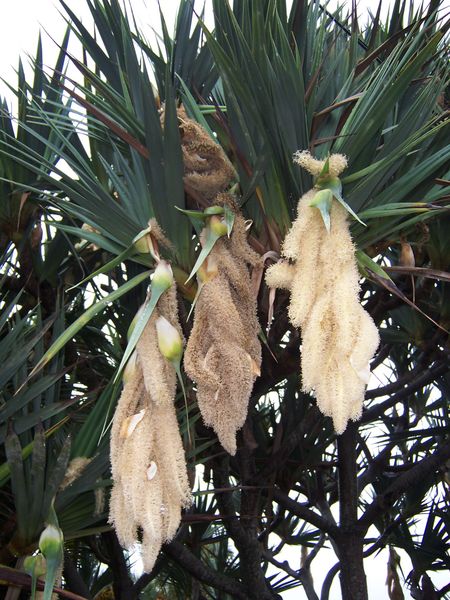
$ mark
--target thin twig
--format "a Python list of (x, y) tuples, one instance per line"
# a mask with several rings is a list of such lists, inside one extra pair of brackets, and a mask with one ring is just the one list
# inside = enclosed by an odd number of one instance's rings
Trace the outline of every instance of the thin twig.
[[(0, 566), (0, 580), (7, 581), (10, 585), (21, 588), (24, 587), (31, 590), (32, 581), (30, 576), (27, 574), (5, 566)], [(88, 600), (84, 597), (58, 587), (54, 587), (54, 592), (64, 598), (71, 600)], [(45, 582), (38, 578), (37, 583), (37, 589), (40, 591), (44, 590)]]

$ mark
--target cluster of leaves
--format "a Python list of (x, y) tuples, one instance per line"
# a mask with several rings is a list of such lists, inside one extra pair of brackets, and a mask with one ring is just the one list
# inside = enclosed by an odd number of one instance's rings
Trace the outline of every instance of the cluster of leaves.
[[(66, 542), (64, 587), (90, 599), (112, 584), (116, 598), (270, 598), (301, 584), (308, 598), (317, 598), (309, 567), (328, 539), (339, 559), (323, 583), (322, 598), (327, 598), (334, 574), (346, 566), (358, 573), (358, 555), (346, 557), (346, 546), (359, 547), (366, 557), (388, 545), (406, 550), (414, 566), (407, 581), (416, 597), (427, 597), (428, 571), (449, 569), (448, 497), (449, 419), (450, 225), (448, 191), (450, 175), (447, 28), (433, 1), (427, 11), (398, 0), (385, 23), (378, 12), (362, 30), (354, 8), (349, 16), (341, 9), (331, 14), (317, 2), (295, 0), (288, 14), (284, 0), (212, 1), (215, 28), (208, 31), (189, 0), (181, 0), (173, 37), (161, 15), (162, 36), (155, 49), (138, 30), (132, 12), (126, 14), (117, 0), (87, 0), (96, 33), (81, 23), (74, 8), (60, 0), (70, 22), (54, 71), (46, 70), (39, 41), (31, 84), (18, 64), (17, 124), (3, 100), (0, 115), (1, 388), (0, 423), (0, 563), (20, 570), (21, 558), (34, 551), (53, 501)], [(236, 458), (229, 458), (199, 418), (193, 386), (187, 388), (192, 441), (186, 440), (186, 457), (194, 480), (196, 465), (205, 465), (200, 489), (176, 540), (165, 547), (153, 572), (134, 580), (130, 556), (121, 550), (106, 522), (109, 475), (108, 429), (120, 385), (114, 378), (125, 349), (128, 327), (145, 296), (152, 256), (136, 252), (133, 241), (154, 217), (173, 244), (166, 257), (172, 264), (186, 316), (196, 290), (185, 282), (195, 262), (197, 241), (189, 219), (177, 209), (204, 209), (209, 200), (184, 186), (181, 135), (176, 109), (180, 102), (226, 151), (239, 176), (233, 190), (251, 226), (250, 243), (262, 255), (275, 256), (294, 215), (298, 198), (313, 185), (309, 176), (292, 163), (293, 152), (307, 148), (320, 158), (334, 151), (347, 154), (350, 165), (343, 178), (343, 197), (366, 225), (354, 221), (352, 228), (363, 275), (362, 300), (381, 330), (382, 343), (372, 366), (384, 380), (377, 389), (369, 389), (363, 420), (337, 440), (329, 421), (319, 414), (313, 398), (298, 391), (299, 335), (288, 323), (284, 295), (273, 301), (263, 284), (257, 296), (264, 348), (262, 375), (256, 382)], [(298, 570), (279, 560), (277, 555), (287, 546), (311, 549)], [(77, 479), (61, 490), (69, 460), (79, 457), (91, 459)], [(83, 58), (68, 55), (69, 35), (80, 38)], [(177, 404), (181, 430), (187, 432), (187, 414), (182, 397)], [(69, 60), (80, 71), (77, 83), (63, 74)], [(0, 579), (17, 582), (17, 572), (0, 567)], [(270, 313), (275, 317), (267, 337), (264, 332)], [(186, 335), (191, 324), (184, 317)]]

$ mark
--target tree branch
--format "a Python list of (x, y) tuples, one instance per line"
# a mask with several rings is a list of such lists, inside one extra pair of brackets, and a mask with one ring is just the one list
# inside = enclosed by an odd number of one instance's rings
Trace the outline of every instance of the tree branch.
[(286, 494), (274, 487), (273, 494), (273, 499), (290, 512), (313, 525), (323, 532), (327, 533), (332, 537), (339, 535), (339, 528), (324, 517), (316, 513), (310, 509), (300, 504), (292, 499)]
[(392, 450), (395, 446), (397, 442), (389, 442), (383, 450), (374, 458), (370, 462), (367, 468), (358, 478), (358, 492), (360, 494), (368, 484), (372, 483), (375, 478), (381, 473), (388, 463), (391, 455)]
[(123, 550), (117, 538), (115, 531), (112, 531), (101, 534), (106, 543), (108, 550), (109, 563), (113, 576), (113, 582), (114, 596), (119, 600), (123, 599), (132, 600), (134, 597), (134, 583), (130, 576), (129, 568), (124, 556)]
[[(241, 577), (246, 586), (247, 598), (253, 598), (259, 600), (269, 600), (280, 597), (274, 593), (265, 579), (262, 567), (262, 545), (258, 538), (258, 517), (241, 522), (233, 519), (224, 521), (225, 526), (230, 536), (233, 540), (239, 553)], [(248, 511), (256, 515), (259, 491), (256, 496), (254, 491), (244, 489), (241, 493), (241, 511)], [(240, 448), (238, 456), (241, 475), (246, 480), (251, 474), (252, 469), (250, 456), (245, 446)], [(214, 468), (214, 484), (216, 488), (229, 487), (229, 478), (226, 469), (226, 462), (222, 460), (222, 463)], [(220, 512), (229, 515), (236, 515), (231, 494), (217, 494), (216, 499)]]
[(428, 476), (430, 472), (433, 472), (450, 458), (450, 440), (440, 448), (434, 454), (423, 459), (414, 465), (407, 471), (397, 476), (395, 480), (383, 493), (378, 495), (368, 507), (365, 512), (359, 520), (359, 524), (367, 531), (371, 524), (382, 514), (389, 509), (392, 505), (400, 496), (405, 491), (423, 477)]
[[(409, 396), (425, 386), (433, 382), (439, 377), (444, 374), (449, 370), (449, 362), (446, 360), (436, 364), (431, 367), (426, 369), (422, 368), (420, 373), (416, 378), (412, 380), (408, 386), (403, 388), (388, 399), (364, 411), (360, 423), (361, 424), (369, 423), (375, 420), (388, 409), (393, 407), (398, 402), (402, 401)], [(390, 386), (386, 386), (382, 389), (386, 390)], [(366, 393), (366, 397), (370, 397), (369, 392)], [(395, 386), (397, 382), (389, 385)], [(382, 392), (387, 394), (388, 392)]]
[[(6, 581), (12, 585), (20, 588), (24, 587), (31, 590), (31, 577), (27, 574), (2, 565), (0, 568), (0, 580)], [(84, 597), (79, 595), (57, 587), (54, 587), (54, 591), (60, 596), (69, 600), (88, 600)], [(44, 590), (45, 584), (43, 580), (39, 579), (37, 581), (37, 589), (40, 591)]]
[(364, 572), (363, 555), (363, 534), (358, 522), (357, 512), (358, 508), (358, 502), (357, 461), (358, 457), (357, 448), (357, 441), (358, 427), (356, 423), (350, 422), (343, 434), (337, 437), (338, 463), (339, 509), (339, 535), (337, 539), (338, 553), (341, 565), (340, 576), (342, 596), (343, 600), (368, 600), (366, 576)]
[(89, 589), (78, 570), (77, 570), (76, 566), (69, 553), (66, 551), (64, 555), (63, 576), (65, 581), (66, 586), (73, 592), (82, 596), (90, 600), (92, 596), (91, 595)]
[(450, 368), (447, 360), (442, 361), (436, 361), (433, 366), (425, 369), (425, 365), (421, 363), (414, 369), (392, 383), (388, 384), (384, 386), (366, 391), (365, 399), (373, 399), (385, 395), (389, 395), (398, 391), (415, 391), (428, 384), (433, 382), (438, 377)]
[(306, 575), (306, 570), (302, 568), (298, 570), (292, 569), (287, 561), (281, 562), (275, 559), (273, 555), (270, 551), (264, 551), (263, 556), (272, 564), (279, 569), (283, 571), (293, 578), (301, 583), (307, 596), (308, 600), (319, 600), (318, 596)]
[(168, 556), (184, 567), (193, 577), (214, 588), (230, 594), (237, 599), (248, 600), (248, 596), (243, 585), (224, 575), (213, 570), (208, 567), (182, 544), (176, 541), (173, 541), (163, 546), (163, 552)]
[(320, 600), (328, 600), (331, 587), (334, 578), (340, 569), (340, 562), (338, 562), (330, 569), (324, 580), (321, 593)]

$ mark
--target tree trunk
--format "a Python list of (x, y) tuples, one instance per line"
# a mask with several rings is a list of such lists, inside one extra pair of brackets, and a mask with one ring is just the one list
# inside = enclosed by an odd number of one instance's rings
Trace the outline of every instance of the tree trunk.
[(363, 541), (360, 535), (348, 534), (349, 535), (342, 534), (342, 540), (338, 544), (339, 549), (340, 571), (340, 579), (342, 598), (344, 600), (367, 600), (368, 597), (366, 577), (363, 564)]
[(356, 423), (349, 423), (346, 430), (338, 439), (337, 445), (338, 449), (339, 493), (340, 516), (339, 533), (336, 541), (339, 553), (342, 600), (368, 600), (367, 585), (363, 562), (363, 550), (364, 532), (358, 525), (357, 507), (358, 503), (357, 460), (356, 445), (358, 429)]

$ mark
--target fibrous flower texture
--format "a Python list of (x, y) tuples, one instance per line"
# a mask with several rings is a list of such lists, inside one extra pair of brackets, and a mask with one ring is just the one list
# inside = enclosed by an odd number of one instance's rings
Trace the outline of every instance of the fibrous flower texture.
[(206, 199), (212, 199), (219, 193), (226, 189), (233, 180), (237, 177), (234, 168), (220, 145), (210, 137), (203, 127), (193, 120), (188, 118), (184, 109), (180, 108), (178, 112), (184, 168), (184, 181), (186, 189), (191, 192), (199, 194)]
[[(283, 260), (269, 268), (266, 275), (266, 282), (271, 287), (291, 290), (289, 317), (293, 325), (301, 328), (302, 337), (301, 360), (302, 387), (304, 392), (313, 392), (322, 413), (333, 418), (334, 429), (339, 434), (343, 433), (349, 420), (358, 420), (361, 415), (365, 390), (370, 372), (369, 363), (379, 344), (378, 330), (369, 314), (363, 308), (359, 299), (359, 278), (355, 255), (355, 249), (350, 235), (346, 209), (336, 200), (332, 200), (330, 212), (330, 232), (327, 231), (320, 210), (310, 205), (318, 190), (313, 188), (301, 198), (298, 204), (298, 215), (284, 241), (282, 249)], [(315, 176), (320, 175), (325, 162), (313, 159), (309, 153), (303, 152), (296, 155), (297, 162)], [(341, 155), (331, 155), (329, 159), (329, 177), (337, 177), (346, 165), (346, 159)]]
[(182, 508), (191, 505), (191, 491), (187, 475), (185, 457), (174, 406), (176, 387), (176, 374), (173, 365), (163, 357), (158, 346), (156, 323), (162, 316), (181, 333), (178, 317), (175, 283), (162, 294), (137, 344), (135, 352), (131, 357), (124, 374), (124, 388), (115, 412), (111, 434), (111, 460), (114, 483), (111, 495), (109, 520), (114, 526), (121, 544), (128, 548), (137, 542), (139, 530), (142, 535), (142, 557), (145, 571), (151, 571), (163, 543), (173, 538), (179, 526)]
[(223, 447), (231, 454), (236, 453), (236, 433), (242, 426), (246, 418), (250, 394), (261, 363), (261, 350), (258, 338), (259, 326), (256, 313), (256, 299), (252, 290), (249, 268), (258, 262), (259, 257), (247, 243), (244, 219), (237, 210), (229, 195), (223, 194), (216, 197), (215, 204), (228, 204), (236, 212), (231, 238), (223, 237), (217, 241), (208, 258), (207, 272), (201, 284), (202, 288), (195, 307), (193, 328), (186, 347), (184, 362), (185, 371), (196, 384), (198, 404), (205, 424), (214, 428)]

